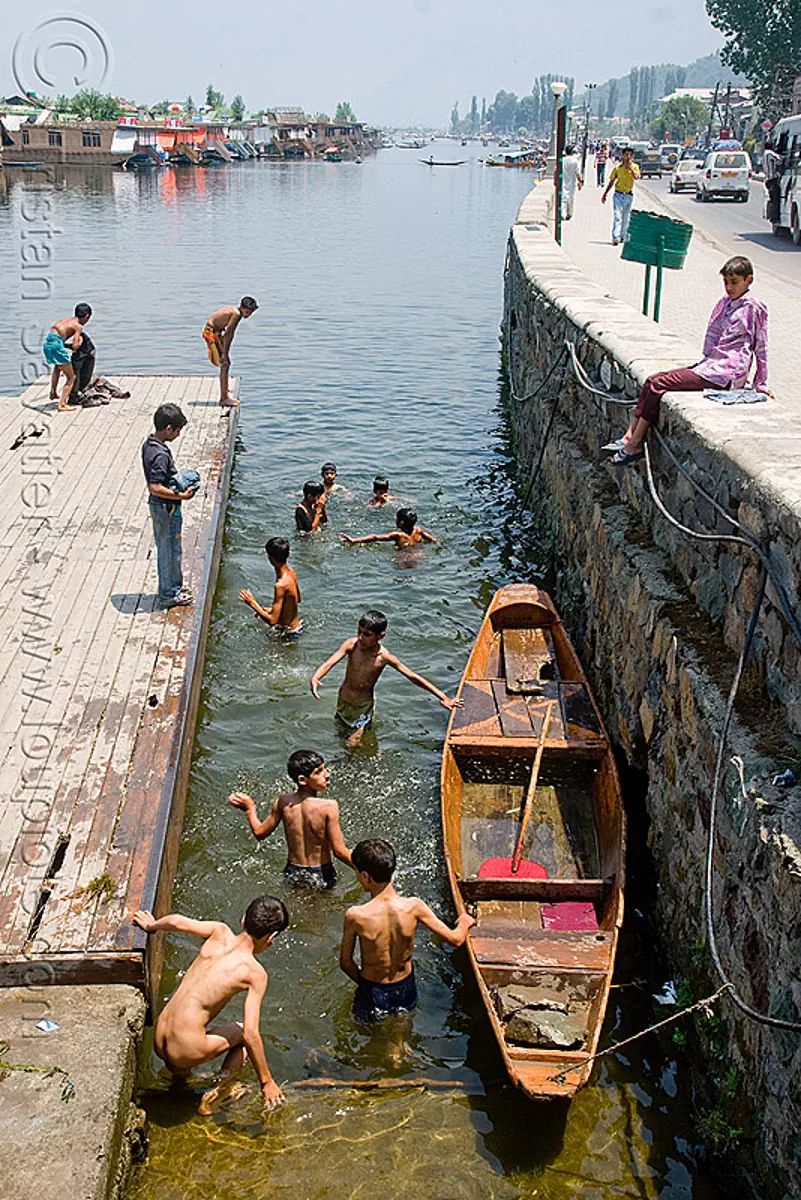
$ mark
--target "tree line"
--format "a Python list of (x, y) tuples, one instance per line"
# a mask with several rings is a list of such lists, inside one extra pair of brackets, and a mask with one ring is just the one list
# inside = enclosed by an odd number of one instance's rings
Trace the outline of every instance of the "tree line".
[[(91, 89), (83, 89), (71, 97), (60, 95), (52, 102), (55, 111), (63, 115), (73, 116), (85, 120), (118, 120), (122, 113), (122, 107), (114, 96)], [(205, 107), (228, 117), (233, 122), (243, 122), (247, 113), (245, 102), (240, 94), (235, 95), (227, 106), (224, 94), (208, 84), (205, 91)], [(336, 122), (355, 123), (357, 119), (351, 103), (346, 100), (338, 103), (334, 118)], [(200, 112), (191, 94), (181, 104), (181, 116), (189, 121)], [(154, 115), (167, 115), (173, 107), (169, 100), (163, 99), (150, 106), (143, 106)], [(312, 115), (304, 114), (304, 119), (327, 122), (332, 120), (327, 113), (321, 112)], [(260, 119), (265, 113), (265, 108), (252, 115)]]
[(473, 96), (469, 112), (463, 119), (460, 115), (458, 102), (454, 103), (450, 120), (451, 132), (458, 135), (475, 135), (481, 130), (497, 133), (545, 133), (550, 129), (553, 113), (554, 99), (550, 84), (559, 79), (567, 84), (566, 102), (568, 107), (572, 107), (575, 85), (574, 78), (552, 74), (544, 74), (535, 79), (530, 93), (519, 97), (515, 93), (500, 89), (490, 104), (483, 97), (479, 108), (477, 96)]

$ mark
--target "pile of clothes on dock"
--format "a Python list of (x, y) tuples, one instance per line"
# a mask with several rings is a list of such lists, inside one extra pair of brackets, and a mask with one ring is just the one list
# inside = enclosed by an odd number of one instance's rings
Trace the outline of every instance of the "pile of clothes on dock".
[(75, 371), (75, 381), (68, 401), (70, 405), (90, 408), (108, 404), (113, 399), (125, 399), (130, 397), (130, 392), (122, 390), (104, 377), (94, 375), (96, 360), (96, 347), (89, 337), (84, 331), (80, 345), (72, 354), (72, 364)]

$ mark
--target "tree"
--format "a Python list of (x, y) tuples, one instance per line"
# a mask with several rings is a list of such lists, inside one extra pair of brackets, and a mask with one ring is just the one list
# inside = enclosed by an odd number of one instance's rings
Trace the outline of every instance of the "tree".
[(349, 101), (344, 101), (337, 104), (334, 121), (346, 123), (356, 123), (356, 115)]
[(609, 120), (616, 115), (616, 111), (618, 100), (619, 84), (617, 79), (612, 79), (610, 82), (606, 106), (606, 116)]
[(216, 91), (211, 83), (207, 85), (205, 101), (206, 106), (216, 110), (223, 109), (225, 105), (225, 99), (223, 93)]
[[(111, 95), (104, 95), (92, 89), (85, 89), (80, 91), (68, 101), (69, 107), (59, 111), (66, 111), (82, 119), (101, 120), (115, 120), (119, 118), (121, 111), (120, 103)], [(61, 103), (66, 97), (59, 97), (57, 104)]]
[(778, 115), (789, 109), (795, 77), (801, 74), (801, 7), (798, 0), (705, 0), (711, 24), (726, 38), (721, 61), (748, 77), (765, 113)]
[(151, 106), (150, 111), (154, 114), (163, 115), (169, 112), (170, 108), (170, 101), (167, 99), (162, 99)]
[(477, 132), (479, 121), (477, 98), (474, 94), (472, 98), (469, 122), (470, 120), (470, 130), (473, 135)]
[(482, 98), (481, 115), (481, 126), (483, 127), (486, 122), (487, 111), (486, 98)]
[(455, 101), (451, 113), (451, 132), (455, 134), (459, 133), (460, 125), (459, 108), (458, 101)]
[(667, 136), (676, 141), (682, 141), (706, 128), (709, 117), (707, 106), (695, 97), (685, 96), (671, 99), (663, 104), (661, 113), (651, 124), (650, 129), (653, 136), (658, 140), (662, 140)]
[(663, 88), (663, 96), (670, 96), (675, 91), (677, 86), (676, 81), (676, 74), (674, 70), (670, 69), (666, 72)]
[(519, 127), (524, 125), (527, 131), (532, 132), (538, 128), (539, 122), (539, 97), (532, 94), (521, 97), (517, 107), (517, 113), (516, 117)]
[(489, 109), (488, 116), (491, 126), (495, 130), (503, 132), (517, 130), (517, 111), (518, 101), (515, 93), (501, 90), (496, 95), (495, 99)]
[(245, 114), (245, 104), (241, 95), (237, 94), (233, 99), (230, 106), (230, 113), (231, 119), (235, 122), (241, 122)]
[(195, 103), (190, 93), (184, 101), (183, 109), (184, 115), (191, 119), (194, 115), (195, 111)]
[(632, 121), (637, 110), (637, 106), (639, 85), (639, 68), (631, 67), (629, 75), (629, 101), (628, 116)]
[(676, 89), (680, 89), (684, 87), (687, 71), (686, 67), (678, 67), (675, 72), (675, 85)]

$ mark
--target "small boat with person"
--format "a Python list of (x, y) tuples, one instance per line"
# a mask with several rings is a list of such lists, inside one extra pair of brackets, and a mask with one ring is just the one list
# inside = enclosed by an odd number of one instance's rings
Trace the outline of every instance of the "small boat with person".
[(468, 160), (434, 160), (432, 155), (427, 159), (419, 161), (423, 164), (432, 167), (457, 167), (463, 165)]
[(531, 584), (502, 587), (490, 603), (458, 690), (464, 706), (453, 710), (446, 735), (441, 774), (441, 806), (446, 866), (458, 914), (468, 911), (477, 919), (465, 943), (486, 1013), (511, 1080), (531, 1099), (571, 1098), (589, 1078), (607, 1006), (623, 912), (625, 820), (620, 787), (610, 743), (578, 658), (549, 595)]

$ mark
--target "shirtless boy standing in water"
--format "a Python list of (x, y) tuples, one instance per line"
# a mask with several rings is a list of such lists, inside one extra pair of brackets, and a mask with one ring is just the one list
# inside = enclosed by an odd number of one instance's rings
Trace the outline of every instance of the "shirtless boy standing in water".
[(303, 631), (303, 625), (298, 612), (301, 594), (296, 574), (287, 564), (290, 551), (289, 541), (280, 537), (272, 537), (265, 543), (265, 550), (276, 577), (272, 604), (269, 609), (263, 608), (255, 599), (252, 592), (246, 589), (240, 591), (239, 598), (269, 625), (277, 628), (285, 640), (291, 640), (299, 637)]
[(373, 534), (357, 537), (353, 537), (341, 532), (340, 539), (346, 544), (351, 545), (368, 544), (378, 542), (393, 542), (399, 548), (404, 548), (426, 542), (436, 544), (437, 540), (432, 534), (416, 524), (417, 518), (417, 512), (410, 508), (399, 508), (396, 514), (396, 529), (384, 534)]
[(203, 329), (202, 335), (207, 345), (209, 362), (219, 368), (220, 390), (220, 405), (224, 407), (236, 407), (240, 403), (229, 391), (230, 348), (240, 320), (249, 318), (259, 307), (254, 297), (244, 296), (238, 306), (226, 306), (215, 311), (208, 319)]
[(452, 700), (443, 692), (423, 677), (413, 672), (380, 644), (386, 632), (388, 622), (384, 613), (369, 609), (359, 620), (357, 636), (346, 640), (330, 658), (316, 669), (310, 681), (310, 686), (315, 699), (320, 699), (319, 690), (320, 682), (336, 663), (347, 657), (346, 675), (338, 694), (336, 719), (342, 730), (348, 734), (347, 745), (354, 746), (360, 742), (366, 730), (372, 726), (375, 705), (374, 687), (385, 666), (392, 667), (419, 687), (434, 694), (447, 710), (461, 705), (461, 700)]
[(337, 801), (318, 794), (327, 792), (330, 785), (330, 775), (321, 756), (314, 751), (302, 750), (293, 753), (288, 760), (287, 772), (298, 787), (294, 793), (281, 795), (274, 801), (269, 816), (263, 821), (259, 821), (255, 801), (246, 793), (232, 793), (228, 798), (231, 805), (245, 811), (254, 836), (260, 840), (268, 836), (283, 822), (288, 854), (284, 875), (292, 884), (324, 891), (332, 888), (337, 880), (331, 854), (351, 866), (351, 857), (342, 835)]
[[(391, 844), (381, 838), (360, 841), (352, 852), (352, 863), (362, 887), (371, 897), (366, 904), (349, 908), (345, 914), (343, 936), (340, 951), (340, 967), (357, 985), (353, 1007), (355, 1020), (362, 1022), (378, 1022), (390, 1014), (407, 1012), (417, 1005), (417, 993), (412, 958), (417, 924), (421, 923), (452, 946), (461, 946), (475, 920), (466, 914), (461, 915), (454, 930), (440, 921), (426, 903), (417, 897), (405, 898), (398, 895), (391, 882), (396, 863), (395, 852)], [(360, 965), (356, 963), (354, 952), (357, 939), (360, 947)]]
[[(155, 1050), (171, 1071), (179, 1076), (225, 1053), (220, 1082), (203, 1096), (198, 1112), (207, 1116), (214, 1102), (234, 1093), (234, 1077), (249, 1056), (258, 1076), (266, 1108), (270, 1110), (284, 1104), (284, 1095), (271, 1076), (266, 1060), (260, 1030), (261, 1004), (269, 978), (255, 956), (267, 950), (276, 934), (287, 928), (289, 917), (282, 900), (262, 895), (250, 903), (242, 919), (242, 932), (237, 935), (222, 922), (193, 920), (176, 913), (156, 919), (148, 911), (137, 911), (132, 920), (148, 934), (163, 931), (184, 932), (203, 939), (203, 946), (158, 1018), (155, 1033)], [(244, 1023), (210, 1024), (234, 996), (245, 990)]]

